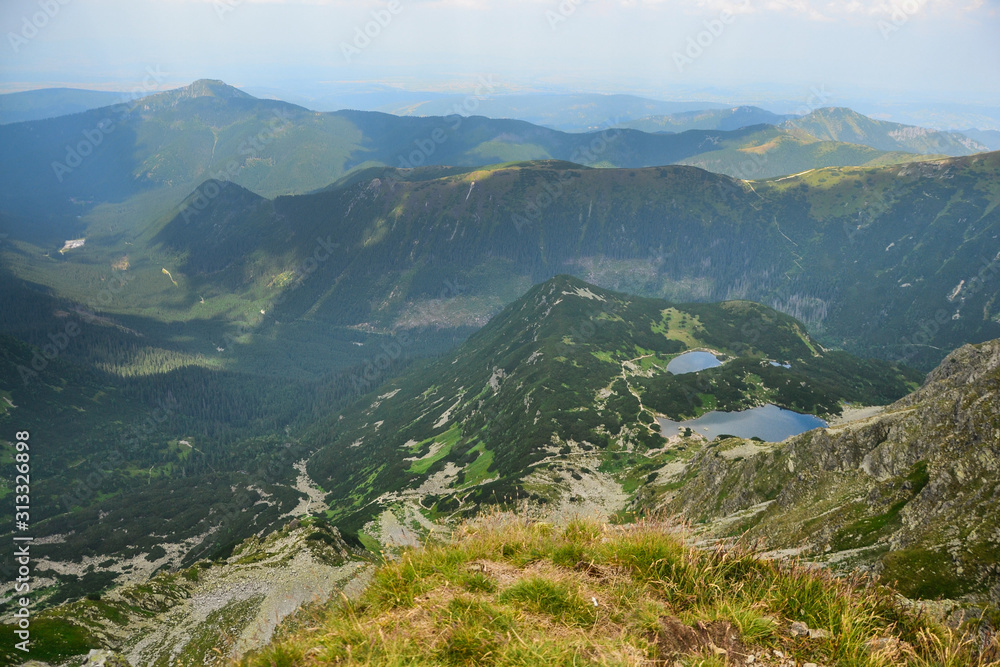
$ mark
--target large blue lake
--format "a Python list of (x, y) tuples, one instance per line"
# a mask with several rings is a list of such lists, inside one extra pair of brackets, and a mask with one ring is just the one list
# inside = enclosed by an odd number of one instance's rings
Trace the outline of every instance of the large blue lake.
[(700, 371), (709, 368), (721, 366), (721, 362), (711, 353), (700, 351), (694, 351), (681, 354), (670, 361), (667, 366), (667, 371), (673, 374), (682, 374)]
[(711, 440), (723, 434), (727, 434), (745, 438), (757, 437), (770, 442), (779, 442), (789, 437), (816, 428), (828, 426), (826, 422), (812, 415), (798, 413), (769, 404), (761, 407), (738, 412), (726, 412), (712, 411), (695, 419), (679, 422), (666, 419), (658, 419), (662, 434), (667, 437), (677, 434), (687, 427)]

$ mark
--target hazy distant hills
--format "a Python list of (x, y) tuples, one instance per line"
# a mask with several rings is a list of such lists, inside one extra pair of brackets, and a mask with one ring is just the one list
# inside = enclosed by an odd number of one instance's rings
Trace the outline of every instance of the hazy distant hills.
[(481, 85), (478, 95), (449, 95), (418, 102), (383, 106), (380, 110), (401, 116), (446, 116), (454, 113), (479, 115), (495, 118), (517, 119), (568, 132), (581, 132), (607, 128), (629, 120), (650, 116), (724, 108), (722, 104), (700, 101), (680, 102), (655, 100), (625, 94), (557, 94), (551, 93), (505, 94), (496, 95), (487, 85)]
[[(864, 146), (880, 151), (957, 156), (992, 150), (987, 144), (967, 135), (955, 132), (945, 132), (873, 119), (846, 108), (822, 108), (801, 116), (774, 114), (761, 108), (744, 106), (727, 109), (714, 109), (643, 118), (621, 124), (620, 126), (650, 132), (682, 132), (688, 130), (735, 130), (754, 125), (764, 124), (776, 127), (765, 131), (788, 135), (785, 140), (808, 144), (813, 141)], [(844, 150), (844, 146), (838, 146), (826, 154)], [(716, 171), (726, 163), (715, 160)], [(831, 154), (829, 159), (845, 160), (844, 156), (835, 158)], [(694, 160), (695, 164), (714, 164)], [(986, 138), (992, 136), (987, 132), (980, 135)], [(721, 169), (725, 173), (733, 172)]]
[(752, 106), (741, 106), (732, 108), (720, 109), (711, 108), (657, 116), (649, 116), (621, 123), (620, 127), (635, 129), (647, 132), (681, 132), (689, 130), (734, 130), (753, 125), (765, 124), (776, 125), (794, 116), (786, 114), (776, 114), (761, 108)]
[(962, 131), (962, 134), (986, 146), (991, 150), (1000, 150), (1000, 130), (988, 130), (968, 129)]
[(878, 166), (945, 156), (918, 156), (911, 153), (882, 151), (865, 145), (821, 140), (801, 131), (791, 131), (770, 125), (756, 125), (729, 132), (719, 131), (713, 134), (706, 134), (703, 141), (704, 152), (677, 161), (681, 164), (697, 166), (712, 172), (726, 174), (746, 181), (773, 177), (776, 170), (786, 174), (799, 173), (818, 168), (847, 165)]
[(0, 124), (37, 120), (78, 113), (92, 109), (117, 103), (130, 98), (127, 93), (63, 88), (48, 88), (0, 95)]
[(786, 120), (781, 127), (802, 130), (821, 140), (860, 144), (887, 151), (903, 151), (915, 153), (960, 156), (988, 150), (987, 146), (956, 132), (945, 132), (873, 119), (846, 108), (829, 107), (816, 110), (805, 116)]

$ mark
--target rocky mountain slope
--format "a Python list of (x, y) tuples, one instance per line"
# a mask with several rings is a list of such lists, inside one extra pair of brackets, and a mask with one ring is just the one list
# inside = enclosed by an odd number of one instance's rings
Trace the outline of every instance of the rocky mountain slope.
[(943, 154), (953, 156), (961, 156), (989, 150), (987, 146), (958, 132), (937, 131), (926, 128), (873, 119), (847, 108), (823, 107), (801, 117), (785, 120), (780, 127), (801, 130), (820, 140), (845, 142), (864, 145), (885, 151), (904, 151), (926, 154)]
[[(771, 403), (788, 409), (825, 416), (840, 414), (842, 401), (875, 405), (905, 394), (915, 376), (911, 370), (823, 349), (807, 336), (800, 322), (755, 303), (679, 304), (610, 292), (568, 276), (558, 276), (530, 290), (452, 353), (388, 382), (374, 395), (318, 424), (305, 440), (318, 449), (308, 464), (309, 475), (327, 490), (332, 519), (346, 531), (367, 530), (372, 537), (390, 538), (386, 523), (420, 529), (421, 513), (432, 519), (475, 512), (482, 506), (517, 497), (530, 498), (566, 515), (595, 509), (608, 516), (622, 508), (651, 472), (690, 454), (668, 445), (655, 418), (683, 419), (712, 410), (738, 410)], [(666, 366), (685, 350), (710, 350), (726, 363), (697, 373), (673, 375)]]
[(691, 518), (706, 538), (741, 537), (760, 540), (772, 549), (829, 564), (839, 570), (866, 569), (895, 584), (907, 596), (923, 598), (963, 598), (1000, 604), (1000, 525), (996, 509), (1000, 494), (1000, 339), (955, 350), (932, 372), (920, 389), (874, 414), (799, 435), (777, 445), (731, 439), (710, 443), (684, 466), (677, 466), (641, 492), (640, 506), (665, 508)]
[[(363, 589), (369, 575), (369, 565), (344, 542), (335, 528), (315, 519), (296, 520), (265, 538), (251, 538), (240, 544), (229, 558), (215, 561), (202, 560), (183, 570), (163, 572), (149, 579), (37, 613), (32, 620), (31, 658), (55, 664), (79, 665), (92, 649), (116, 652), (131, 664), (148, 666), (228, 664), (229, 659), (266, 645), (280, 622), (305, 604), (324, 601), (335, 595), (355, 595)], [(19, 664), (24, 656), (5, 643), (0, 658), (6, 664)]]

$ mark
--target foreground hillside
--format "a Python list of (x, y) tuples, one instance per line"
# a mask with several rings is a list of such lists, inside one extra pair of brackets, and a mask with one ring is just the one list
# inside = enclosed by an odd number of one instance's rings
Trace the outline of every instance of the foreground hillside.
[(325, 665), (701, 665), (707, 667), (753, 664), (788, 667), (805, 664), (884, 667), (889, 665), (938, 666), (997, 665), (996, 641), (979, 651), (978, 641), (966, 641), (900, 605), (891, 592), (860, 581), (843, 582), (800, 566), (761, 560), (742, 548), (699, 552), (685, 545), (683, 533), (655, 522), (619, 527), (579, 519), (560, 526), (500, 514), (461, 526), (452, 541), (404, 552), (399, 560), (380, 567), (360, 601), (334, 601), (320, 611), (302, 615), (278, 642), (239, 664), (249, 667)]
[[(908, 387), (910, 372), (821, 349), (789, 317), (753, 303), (676, 304), (615, 294), (562, 275), (535, 288), (452, 354), (414, 369), (316, 428), (300, 447), (321, 449), (296, 465), (300, 484), (260, 486), (249, 496), (217, 484), (209, 493), (235, 496), (212, 510), (188, 542), (131, 558), (127, 569), (159, 569), (157, 575), (40, 612), (36, 627), (49, 650), (36, 655), (55, 662), (100, 647), (124, 652), (135, 664), (208, 664), (261, 644), (279, 619), (310, 598), (355, 589), (365, 569), (348, 546), (391, 551), (448, 533), (464, 518), (474, 519), (457, 544), (408, 555), (376, 576), (367, 598), (330, 618), (303, 616), (298, 634), (248, 664), (322, 664), (340, 658), (365, 664), (395, 664), (417, 649), (427, 660), (465, 665), (478, 652), (493, 650), (486, 662), (558, 660), (567, 655), (615, 664), (718, 647), (765, 664), (975, 665), (971, 651), (872, 591), (860, 592), (781, 564), (789, 555), (845, 573), (866, 572), (912, 598), (949, 601), (937, 607), (954, 621), (983, 618), (979, 644), (991, 636), (1000, 588), (995, 503), (1000, 455), (1000, 340), (957, 350), (913, 393), (881, 410), (844, 406), (845, 399), (876, 404)], [(661, 434), (652, 416), (685, 418), (712, 408), (746, 408), (766, 400), (840, 420), (779, 442), (703, 434), (697, 427)], [(637, 516), (677, 516), (692, 523), (682, 539), (645, 524), (616, 528), (571, 521), (574, 516), (595, 514), (627, 523)], [(47, 562), (51, 586), (71, 572), (102, 575), (120, 562), (89, 557)], [(664, 367), (689, 349), (712, 350), (723, 365), (675, 376)], [(539, 523), (480, 523), (485, 506), (515, 502)], [(293, 517), (302, 517), (264, 539), (255, 537), (206, 553), (210, 534), (233, 540), (247, 523), (260, 534)], [(758, 563), (731, 544), (741, 537), (769, 550), (780, 564)], [(36, 546), (50, 550), (87, 542), (70, 529), (67, 514), (62, 533)], [(93, 504), (93, 525), (124, 525), (125, 508), (102, 517), (112, 498)], [(179, 516), (198, 515), (195, 508), (172, 496)], [(397, 621), (417, 640), (402, 646)], [(725, 660), (709, 653), (708, 666)]]

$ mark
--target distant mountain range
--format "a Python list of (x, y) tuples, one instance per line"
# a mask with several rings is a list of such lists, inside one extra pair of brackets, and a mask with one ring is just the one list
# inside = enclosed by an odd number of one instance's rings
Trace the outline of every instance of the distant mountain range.
[[(714, 150), (720, 141), (749, 158), (772, 145), (747, 128), (728, 133), (693, 131), (677, 135), (647, 134), (631, 130), (607, 129), (589, 134), (567, 134), (521, 121), (459, 116), (408, 118), (370, 112), (343, 111), (323, 114), (278, 101), (259, 100), (217, 81), (199, 81), (185, 88), (149, 96), (139, 101), (57, 118), (0, 127), (0, 138), (7, 148), (0, 162), (0, 174), (7, 185), (0, 202), (8, 211), (79, 210), (70, 200), (104, 202), (186, 184), (189, 191), (208, 177), (231, 180), (266, 196), (308, 191), (328, 185), (351, 170), (377, 164), (399, 167), (417, 167), (431, 164), (465, 166), (537, 159), (559, 159), (598, 166), (637, 167), (677, 163)], [(793, 139), (794, 144), (812, 144), (804, 155), (777, 149), (754, 169), (753, 179), (781, 175), (811, 167), (854, 165), (915, 159), (913, 155), (887, 154), (858, 145), (820, 144), (809, 137)]]
[(400, 116), (445, 116), (457, 113), (465, 115), (478, 115), (500, 119), (516, 119), (568, 132), (582, 132), (605, 129), (622, 121), (656, 115), (688, 113), (725, 108), (722, 104), (700, 101), (677, 102), (656, 100), (623, 94), (554, 94), (550, 93), (500, 94), (488, 86), (488, 80), (484, 80), (477, 95), (448, 95), (413, 103), (382, 106), (379, 110)]
[(904, 151), (925, 154), (967, 155), (988, 150), (987, 146), (959, 133), (934, 131), (924, 128), (876, 120), (845, 108), (822, 108), (802, 117), (785, 120), (781, 127), (801, 130), (820, 140), (860, 144), (887, 151)]
[[(942, 132), (914, 126), (875, 120), (846, 108), (829, 107), (817, 109), (803, 116), (778, 115), (757, 107), (743, 107), (716, 109), (648, 117), (620, 124), (624, 127), (650, 132), (683, 132), (689, 130), (737, 130), (753, 125), (768, 124), (802, 142), (835, 142), (865, 146), (883, 151), (960, 156), (994, 149), (970, 136), (955, 132)], [(991, 138), (990, 133), (981, 133), (984, 138)]]
[(622, 123), (620, 127), (628, 128), (648, 132), (683, 132), (689, 130), (736, 130), (747, 126), (765, 124), (776, 125), (794, 116), (775, 114), (762, 108), (751, 106), (741, 106), (724, 109), (701, 109), (674, 114), (648, 116)]
[(37, 120), (78, 113), (118, 103), (131, 98), (127, 93), (66, 88), (48, 88), (14, 93), (0, 94), (0, 125), (12, 123)]
[(962, 131), (962, 134), (976, 141), (992, 150), (1000, 150), (1000, 130), (988, 130), (968, 129)]
[[(257, 99), (218, 81), (202, 80), (184, 88), (153, 95), (138, 100), (61, 117), (0, 126), (0, 138), (6, 149), (0, 157), (0, 177), (6, 185), (0, 193), (0, 209), (8, 220), (0, 223), (16, 236), (45, 244), (88, 235), (87, 228), (124, 230), (139, 218), (157, 218), (208, 178), (231, 181), (266, 197), (313, 191), (327, 186), (353, 171), (379, 165), (410, 168), (429, 165), (474, 166), (513, 161), (556, 159), (600, 167), (639, 167), (679, 163), (690, 164), (745, 179), (761, 179), (828, 166), (881, 165), (928, 158), (924, 156), (835, 141), (820, 141), (804, 131), (757, 125), (735, 130), (692, 130), (676, 134), (653, 134), (613, 127), (582, 134), (565, 133), (517, 120), (496, 120), (479, 116), (401, 117), (371, 112), (350, 111), (319, 113), (279, 101)], [(115, 203), (116, 212), (102, 205)]]

